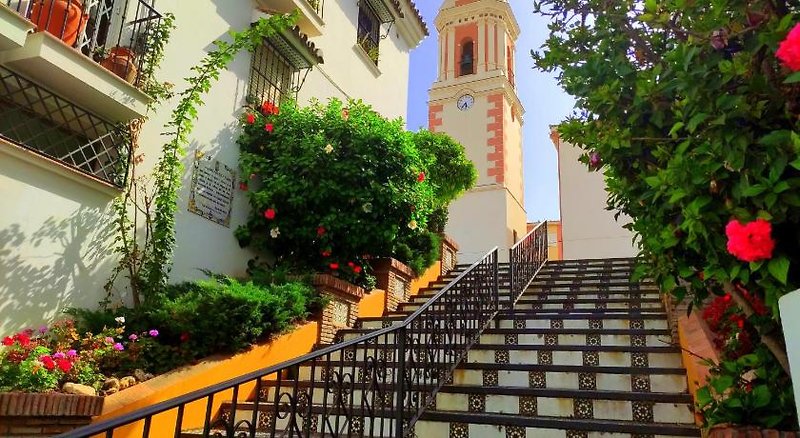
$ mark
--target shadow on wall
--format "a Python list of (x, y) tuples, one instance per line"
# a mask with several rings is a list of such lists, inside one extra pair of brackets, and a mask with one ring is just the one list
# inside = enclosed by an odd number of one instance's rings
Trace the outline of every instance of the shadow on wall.
[(54, 319), (66, 307), (94, 307), (104, 295), (103, 286), (111, 265), (113, 225), (108, 219), (105, 209), (81, 206), (72, 214), (65, 218), (48, 217), (33, 233), (26, 233), (18, 223), (0, 230), (0, 335), (5, 335), (24, 328), (37, 327), (46, 321)]

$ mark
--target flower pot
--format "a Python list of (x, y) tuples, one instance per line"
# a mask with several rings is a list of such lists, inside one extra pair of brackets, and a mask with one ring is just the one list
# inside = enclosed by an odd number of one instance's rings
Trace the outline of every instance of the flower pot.
[(83, 6), (81, 0), (36, 0), (33, 5), (30, 18), (37, 26), (37, 31), (41, 31), (45, 30), (59, 38), (68, 45), (73, 46), (77, 40), (78, 35), (85, 29), (89, 16), (83, 13)]
[(323, 311), (320, 327), (319, 339), (321, 344), (333, 344), (338, 330), (353, 327), (359, 312), (359, 304), (365, 293), (363, 289), (346, 281), (327, 274), (316, 274), (313, 279), (312, 284), (320, 295), (327, 296), (330, 301)]
[(56, 434), (68, 432), (91, 422), (92, 417), (101, 414), (103, 405), (103, 397), (84, 395), (78, 395), (59, 393), (32, 393), (13, 392), (0, 394), (0, 435), (5, 436), (48, 437)]
[(114, 47), (106, 58), (102, 60), (100, 64), (102, 66), (129, 83), (133, 83), (135, 81), (138, 69), (135, 64), (135, 54), (130, 48), (124, 47)]
[(389, 312), (395, 311), (400, 303), (408, 301), (410, 295), (411, 281), (415, 276), (413, 270), (399, 261), (393, 258), (384, 258), (375, 260), (371, 263), (377, 282), (377, 287), (386, 292), (385, 310)]

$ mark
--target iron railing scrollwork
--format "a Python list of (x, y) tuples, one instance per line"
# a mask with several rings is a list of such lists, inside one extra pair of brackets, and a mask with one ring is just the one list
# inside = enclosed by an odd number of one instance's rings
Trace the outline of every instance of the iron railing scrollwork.
[(528, 287), (536, 274), (548, 259), (548, 249), (547, 222), (543, 222), (539, 224), (509, 250), (510, 274), (510, 288), (512, 304), (516, 302)]
[[(437, 392), (446, 382), (499, 310), (498, 252), (495, 248), (463, 272), (406, 319), (358, 338), (342, 342), (275, 366), (260, 370), (112, 419), (76, 430), (60, 437), (89, 437), (100, 435), (109, 438), (125, 426), (137, 427), (136, 436), (180, 437), (194, 428), (197, 436), (242, 437), (268, 436), (273, 437), (368, 437), (379, 436), (401, 438), (412, 435), (415, 423), (435, 399)], [(201, 424), (192, 424), (195, 419), (203, 419)]]

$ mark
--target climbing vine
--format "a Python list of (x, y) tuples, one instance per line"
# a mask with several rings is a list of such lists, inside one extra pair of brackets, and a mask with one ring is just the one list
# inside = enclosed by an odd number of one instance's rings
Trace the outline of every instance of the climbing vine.
[(252, 51), (268, 37), (288, 28), (295, 22), (297, 17), (293, 14), (262, 19), (243, 31), (230, 33), (231, 42), (218, 40), (213, 43), (217, 47), (208, 53), (192, 70), (195, 74), (185, 79), (189, 87), (177, 94), (179, 101), (164, 129), (163, 134), (171, 139), (162, 146), (161, 155), (152, 174), (147, 177), (140, 178), (135, 175), (135, 165), (141, 161), (141, 156), (134, 157), (134, 169), (129, 190), (114, 207), (118, 215), (117, 225), (119, 237), (116, 251), (120, 256), (120, 262), (106, 286), (109, 294), (120, 273), (126, 272), (135, 307), (140, 305), (149, 294), (154, 294), (165, 285), (170, 271), (175, 243), (175, 216), (183, 166), (181, 160), (186, 152), (185, 148), (198, 115), (198, 108), (204, 104), (202, 99), (236, 55), (243, 50)]

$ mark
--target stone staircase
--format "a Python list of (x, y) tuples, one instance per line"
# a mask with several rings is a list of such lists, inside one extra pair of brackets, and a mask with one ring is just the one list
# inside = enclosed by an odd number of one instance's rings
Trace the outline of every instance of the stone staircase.
[[(501, 265), (501, 311), (437, 395), (415, 426), (414, 436), (421, 438), (486, 438), (551, 437), (555, 438), (699, 436), (679, 349), (673, 346), (670, 331), (657, 288), (651, 283), (631, 283), (632, 260), (626, 259), (548, 262), (513, 308), (508, 289), (508, 265)], [(319, 420), (331, 401), (331, 394), (309, 381), (324, 381), (325, 370), (355, 364), (356, 359), (345, 354), (313, 366), (302, 366), (282, 384), (305, 390), (305, 402), (313, 404), (305, 433), (290, 432), (285, 419), (273, 417), (272, 405), (255, 407), (255, 403), (237, 403), (235, 421), (257, 418), (259, 437), (320, 436)], [(355, 329), (341, 330), (337, 336), (343, 342), (401, 322), (459, 274), (458, 270), (439, 279), (386, 317), (359, 319)], [(372, 411), (368, 414), (355, 408), (339, 420), (343, 436), (392, 437), (393, 417)], [(265, 382), (261, 399), (275, 400), (274, 383)], [(359, 407), (361, 391), (354, 387), (347, 395)], [(224, 404), (218, 417), (229, 421), (231, 404)], [(202, 431), (184, 431), (183, 437), (203, 436)], [(359, 370), (355, 382), (363, 378), (363, 370)], [(373, 349), (389, 348), (379, 343)]]

